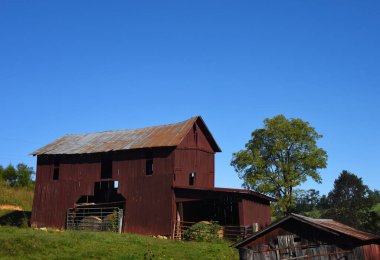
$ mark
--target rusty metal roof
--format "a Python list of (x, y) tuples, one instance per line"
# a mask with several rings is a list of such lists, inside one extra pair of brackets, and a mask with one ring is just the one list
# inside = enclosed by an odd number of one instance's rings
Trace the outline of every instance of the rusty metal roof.
[(305, 223), (333, 234), (342, 234), (348, 236), (366, 243), (373, 241), (380, 241), (380, 237), (376, 235), (359, 230), (333, 220), (334, 219), (316, 219), (292, 213), (286, 217), (275, 223), (263, 229), (251, 236), (243, 240), (232, 245), (233, 247), (238, 248), (243, 247), (249, 243), (260, 237), (264, 234), (280, 226), (285, 222), (291, 219)]
[(365, 240), (378, 239), (379, 237), (375, 235), (356, 229), (336, 221), (332, 219), (316, 219), (308, 217), (293, 213), (292, 215), (305, 221), (311, 223), (315, 224), (315, 225), (323, 227), (332, 231), (338, 232), (349, 236), (357, 238), (357, 239), (365, 241)]
[(199, 115), (188, 120), (178, 123), (160, 126), (149, 127), (137, 129), (109, 131), (95, 133), (81, 134), (72, 134), (66, 135), (43, 147), (31, 153), (32, 155), (53, 154), (77, 154), (94, 153), (125, 150), (142, 148), (165, 147), (174, 147), (180, 144), (183, 139), (192, 128), (195, 122), (197, 122), (207, 137), (211, 145), (215, 152), (219, 152), (221, 151), (208, 129), (203, 120)]

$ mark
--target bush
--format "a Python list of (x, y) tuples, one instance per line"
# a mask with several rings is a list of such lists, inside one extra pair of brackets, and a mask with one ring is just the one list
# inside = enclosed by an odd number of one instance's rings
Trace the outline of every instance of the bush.
[(209, 222), (208, 222), (202, 221), (204, 222), (199, 222), (195, 224), (188, 229), (184, 231), (184, 239), (186, 240), (201, 241), (205, 241), (210, 242), (219, 239), (218, 233), (221, 229), (221, 227), (218, 223), (213, 221)]

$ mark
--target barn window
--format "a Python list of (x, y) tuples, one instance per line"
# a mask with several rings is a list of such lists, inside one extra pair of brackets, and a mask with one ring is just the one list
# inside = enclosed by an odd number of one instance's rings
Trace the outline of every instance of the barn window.
[(197, 173), (194, 172), (190, 173), (189, 178), (189, 185), (194, 185), (196, 180), (196, 174)]
[(55, 158), (54, 161), (53, 177), (53, 180), (58, 180), (59, 178), (59, 162), (58, 158)]
[(153, 175), (154, 168), (153, 161), (153, 155), (152, 151), (148, 151), (146, 154), (146, 175), (149, 176)]
[(153, 159), (147, 159), (146, 162), (146, 175), (153, 175)]
[(112, 158), (110, 154), (103, 154), (101, 157), (101, 178), (104, 179), (112, 178)]

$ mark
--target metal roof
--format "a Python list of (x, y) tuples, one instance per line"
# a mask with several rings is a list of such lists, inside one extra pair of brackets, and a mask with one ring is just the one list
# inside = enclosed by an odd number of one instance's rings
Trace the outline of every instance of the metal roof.
[(274, 229), (279, 226), (283, 223), (292, 219), (305, 223), (333, 234), (343, 234), (348, 236), (359, 240), (364, 242), (369, 241), (380, 241), (380, 237), (376, 235), (359, 230), (333, 220), (334, 219), (316, 219), (292, 213), (286, 217), (275, 223), (263, 229), (251, 236), (239, 242), (232, 245), (233, 247), (238, 248), (244, 246), (253, 241), (257, 238), (261, 237), (261, 235), (266, 233)]
[(316, 219), (304, 216), (297, 214), (291, 214), (294, 216), (303, 220), (325, 228), (330, 230), (333, 231), (353, 237), (357, 238), (357, 239), (365, 241), (365, 240), (378, 239), (379, 237), (375, 235), (356, 229), (336, 221), (332, 219)]
[(174, 147), (180, 144), (196, 122), (204, 132), (215, 152), (219, 152), (221, 151), (204, 122), (200, 116), (196, 116), (182, 122), (173, 124), (128, 130), (124, 130), (108, 131), (96, 133), (76, 134), (65, 135), (51, 143), (31, 153), (32, 155), (53, 154), (77, 154), (94, 153), (125, 150), (142, 148), (165, 147)]

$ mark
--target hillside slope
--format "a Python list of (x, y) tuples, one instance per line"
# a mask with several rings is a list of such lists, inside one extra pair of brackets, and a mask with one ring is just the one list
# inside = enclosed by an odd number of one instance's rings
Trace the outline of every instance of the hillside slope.
[(129, 234), (122, 234), (99, 232), (63, 232), (35, 230), (30, 228), (19, 228), (2, 226), (0, 229), (0, 258), (3, 259), (49, 259), (53, 258), (66, 259), (238, 259), (238, 252), (236, 249), (229, 247), (229, 243), (221, 240), (216, 242), (187, 242), (168, 240), (163, 240), (146, 236), (142, 236)]

